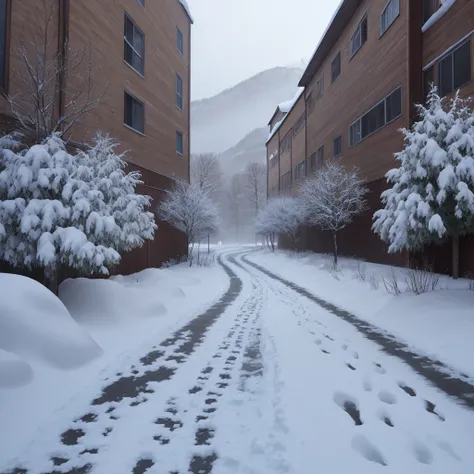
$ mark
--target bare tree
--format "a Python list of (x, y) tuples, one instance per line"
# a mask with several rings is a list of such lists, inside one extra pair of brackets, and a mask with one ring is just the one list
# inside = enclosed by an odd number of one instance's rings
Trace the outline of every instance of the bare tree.
[(38, 143), (55, 132), (62, 132), (63, 136), (86, 114), (101, 104), (105, 98), (105, 87), (101, 93), (98, 89), (98, 82), (94, 80), (97, 71), (90, 56), (90, 49), (86, 46), (80, 51), (72, 51), (67, 37), (61, 38), (59, 49), (57, 36), (51, 33), (57, 29), (56, 23), (58, 10), (55, 6), (49, 7), (45, 0), (43, 0), (44, 16), (36, 33), (28, 44), (22, 43), (18, 51), (21, 67), (16, 68), (15, 86), (16, 94), (6, 96), (12, 115), (25, 135)]
[(338, 265), (338, 253), (337, 236), (338, 232), (351, 223), (355, 217), (363, 212), (366, 208), (365, 196), (368, 192), (358, 175), (356, 170), (348, 171), (339, 163), (333, 160), (326, 163), (324, 167), (317, 172), (314, 177), (304, 182), (301, 188), (301, 195), (309, 224), (331, 232), (333, 237), (334, 266)]
[(246, 167), (245, 174), (245, 190), (250, 204), (254, 210), (256, 216), (260, 210), (264, 205), (266, 197), (266, 166), (259, 163), (251, 163)]
[(167, 195), (158, 210), (159, 217), (164, 221), (168, 222), (174, 227), (186, 234), (188, 240), (188, 244), (191, 248), (189, 262), (191, 267), (193, 260), (193, 253), (195, 244), (208, 235), (216, 232), (219, 224), (219, 217), (217, 208), (204, 191), (199, 188), (184, 181), (177, 181)]
[(201, 154), (191, 156), (191, 183), (201, 189), (212, 199), (217, 201), (220, 197), (222, 189), (222, 173), (220, 165), (216, 155), (214, 154)]

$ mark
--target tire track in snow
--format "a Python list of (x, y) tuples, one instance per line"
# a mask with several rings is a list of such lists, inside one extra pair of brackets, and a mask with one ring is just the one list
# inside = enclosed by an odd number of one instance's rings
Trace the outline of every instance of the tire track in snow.
[(465, 406), (474, 409), (474, 386), (453, 374), (453, 370), (438, 360), (434, 360), (427, 356), (421, 355), (411, 350), (408, 345), (388, 333), (365, 321), (360, 319), (353, 314), (317, 296), (296, 284), (277, 275), (258, 264), (248, 260), (248, 254), (256, 252), (251, 250), (241, 257), (242, 261), (270, 278), (279, 282), (299, 294), (314, 302), (329, 312), (349, 323), (368, 339), (378, 344), (385, 353), (397, 357), (402, 360), (431, 383), (445, 393), (456, 398)]

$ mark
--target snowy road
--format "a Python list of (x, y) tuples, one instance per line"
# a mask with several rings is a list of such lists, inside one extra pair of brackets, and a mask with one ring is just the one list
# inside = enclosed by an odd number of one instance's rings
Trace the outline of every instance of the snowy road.
[[(246, 260), (249, 249), (223, 250), (221, 261), (229, 279), (229, 287), (220, 301), (110, 379), (97, 382), (97, 396), (77, 413), (69, 413), (66, 407), (37, 435), (20, 457), (1, 473), (30, 474), (60, 473), (129, 474), (172, 474), (176, 473), (253, 474), (287, 473), (296, 474), (361, 472), (473, 473), (474, 413), (429, 382), (429, 375), (419, 375), (403, 360), (388, 353), (385, 346), (346, 319), (254, 266)], [(469, 384), (465, 381), (461, 393), (469, 401)]]

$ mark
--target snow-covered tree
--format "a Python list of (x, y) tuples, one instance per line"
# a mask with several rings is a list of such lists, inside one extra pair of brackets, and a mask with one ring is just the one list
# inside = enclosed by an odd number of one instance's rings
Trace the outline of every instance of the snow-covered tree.
[(219, 217), (218, 209), (208, 196), (204, 190), (195, 185), (191, 185), (184, 181), (178, 180), (167, 194), (164, 200), (161, 204), (158, 210), (159, 217), (164, 221), (169, 223), (174, 227), (186, 234), (191, 251), (190, 265), (192, 265), (192, 256), (195, 244), (208, 235), (213, 234), (218, 231)]
[(429, 95), (426, 106), (418, 105), (420, 119), (409, 130), (403, 129), (405, 144), (403, 151), (395, 155), (401, 166), (389, 171), (386, 176), (388, 181), (392, 186), (381, 195), (385, 207), (375, 213), (373, 229), (381, 238), (389, 243), (389, 251), (420, 250), (427, 244), (440, 241), (451, 236), (453, 247), (453, 277), (459, 277), (459, 237), (474, 230), (474, 114), (468, 101), (460, 99), (457, 93), (448, 103), (437, 94), (437, 90), (434, 86)]
[(298, 240), (298, 232), (299, 228), (305, 219), (305, 212), (303, 204), (299, 198), (291, 197), (278, 197), (270, 200), (265, 208), (260, 210), (256, 220), (256, 230), (257, 234), (263, 235), (269, 238), (272, 248), (274, 248), (275, 235), (288, 235), (295, 244)]
[(313, 177), (303, 182), (300, 189), (302, 199), (308, 223), (332, 234), (333, 240), (334, 266), (338, 264), (338, 245), (337, 240), (338, 232), (353, 222), (354, 218), (366, 209), (366, 198), (367, 190), (364, 186), (356, 170), (346, 170), (342, 164), (332, 159), (326, 163)]
[(153, 214), (145, 211), (150, 201), (149, 197), (135, 194), (135, 187), (140, 182), (137, 173), (126, 174), (124, 170), (125, 164), (121, 157), (113, 152), (115, 144), (107, 137), (98, 137), (91, 148), (74, 156), (67, 152), (65, 144), (58, 135), (53, 135), (42, 143), (18, 152), (5, 148), (1, 150), (3, 170), (0, 174), (0, 221), (3, 227), (0, 231), (0, 258), (16, 268), (44, 268), (46, 281), (52, 290), (56, 289), (59, 269), (63, 267), (73, 268), (85, 275), (96, 273), (108, 274), (110, 267), (120, 262), (120, 252), (141, 246), (145, 239), (153, 238), (156, 227)]

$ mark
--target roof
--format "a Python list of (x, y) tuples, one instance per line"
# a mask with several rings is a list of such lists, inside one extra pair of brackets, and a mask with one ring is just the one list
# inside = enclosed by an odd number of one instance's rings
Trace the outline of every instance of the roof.
[[(287, 112), (284, 112), (285, 114), (275, 125), (271, 131), (269, 136), (266, 142), (266, 145), (270, 141), (279, 129), (289, 115), (291, 111), (302, 95), (304, 91), (304, 88), (300, 88), (293, 99), (289, 101), (284, 102), (284, 107), (287, 107)], [(282, 104), (277, 107), (280, 108)]]
[(193, 23), (194, 23), (193, 16), (192, 18), (191, 11), (187, 2), (187, 0), (177, 0), (180, 2), (189, 18), (190, 22)]
[(333, 47), (340, 37), (342, 33), (347, 26), (357, 9), (363, 0), (341, 0), (339, 5), (320, 41), (301, 79), (298, 85), (301, 87), (307, 87), (327, 57)]

